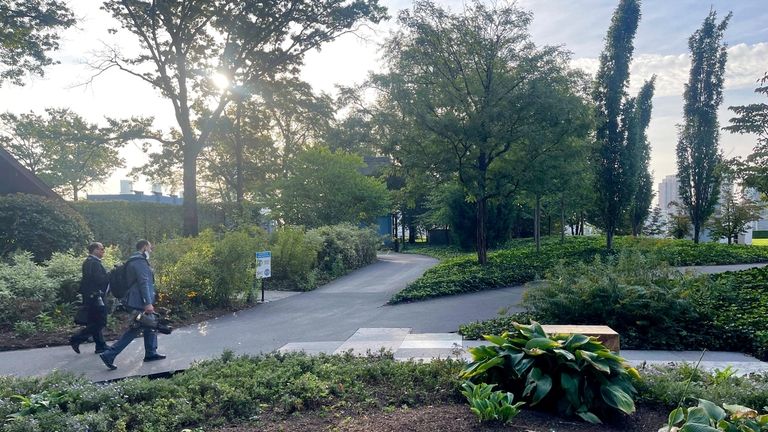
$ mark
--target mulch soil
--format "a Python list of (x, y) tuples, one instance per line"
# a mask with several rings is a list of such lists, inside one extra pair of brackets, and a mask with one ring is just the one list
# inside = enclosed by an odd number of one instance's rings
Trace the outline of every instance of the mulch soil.
[(653, 407), (639, 406), (636, 413), (603, 424), (593, 425), (577, 419), (564, 419), (536, 411), (524, 410), (508, 424), (480, 424), (466, 404), (448, 403), (441, 405), (397, 409), (393, 411), (373, 411), (362, 413), (350, 413), (342, 411), (322, 412), (306, 412), (284, 417), (266, 414), (248, 424), (226, 426), (215, 432), (312, 432), (320, 431), (349, 432), (457, 432), (480, 431), (559, 432), (656, 432), (666, 424), (668, 411)]

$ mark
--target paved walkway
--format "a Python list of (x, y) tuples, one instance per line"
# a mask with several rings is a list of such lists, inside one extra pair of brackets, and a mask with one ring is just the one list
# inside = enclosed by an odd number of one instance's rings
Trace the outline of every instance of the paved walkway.
[[(360, 338), (375, 340), (375, 335), (358, 334), (359, 329), (397, 329), (403, 341), (390, 347), (401, 357), (421, 357), (415, 350), (425, 348), (416, 342), (422, 339), (441, 349), (458, 336), (454, 334), (433, 339), (422, 334), (443, 334), (455, 332), (460, 324), (496, 317), (502, 307), (519, 304), (524, 288), (519, 286), (392, 306), (386, 305), (388, 299), (437, 263), (435, 259), (418, 255), (390, 253), (379, 257), (378, 262), (310, 292), (302, 293), (269, 293), (268, 302), (240, 312), (177, 330), (171, 335), (159, 335), (159, 352), (169, 355), (166, 360), (144, 364), (142, 340), (134, 341), (116, 360), (117, 370), (110, 372), (92, 352), (93, 345), (81, 345), (81, 355), (74, 354), (69, 346), (0, 352), (0, 375), (37, 376), (46, 374), (55, 369), (80, 373), (95, 381), (100, 381), (140, 375), (148, 375), (186, 369), (195, 361), (216, 358), (227, 348), (238, 354), (256, 354), (274, 351), (292, 343), (313, 343), (317, 352), (345, 350), (344, 343), (354, 349)], [(512, 307), (509, 312), (520, 310)]]

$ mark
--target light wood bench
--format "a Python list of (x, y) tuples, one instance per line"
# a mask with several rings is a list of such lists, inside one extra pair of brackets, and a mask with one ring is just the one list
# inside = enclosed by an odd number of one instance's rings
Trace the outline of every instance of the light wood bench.
[(620, 341), (619, 334), (608, 326), (600, 325), (542, 325), (543, 330), (548, 334), (582, 334), (588, 336), (594, 336), (610, 350), (618, 353), (620, 349)]

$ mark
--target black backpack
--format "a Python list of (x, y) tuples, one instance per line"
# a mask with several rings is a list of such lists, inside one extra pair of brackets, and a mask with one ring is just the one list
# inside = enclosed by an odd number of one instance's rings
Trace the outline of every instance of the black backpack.
[(135, 256), (130, 258), (125, 262), (115, 266), (109, 275), (109, 290), (116, 299), (124, 299), (128, 294), (129, 288), (133, 282), (131, 279), (128, 269), (128, 264), (133, 261), (146, 258)]

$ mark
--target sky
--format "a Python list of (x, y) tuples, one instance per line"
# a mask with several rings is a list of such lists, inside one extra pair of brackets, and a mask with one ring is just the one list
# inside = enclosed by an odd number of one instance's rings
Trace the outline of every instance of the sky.
[[(636, 94), (643, 82), (655, 74), (657, 83), (648, 135), (652, 147), (651, 166), (657, 184), (664, 176), (676, 173), (675, 147), (677, 139), (676, 125), (682, 122), (683, 91), (689, 72), (688, 38), (699, 27), (712, 7), (721, 19), (730, 11), (734, 14), (723, 39), (729, 46), (723, 104), (719, 113), (722, 127), (732, 115), (726, 107), (764, 101), (753, 92), (758, 78), (768, 71), (768, 11), (763, 0), (644, 0), (641, 5), (642, 15), (635, 40), (635, 52), (631, 69), (630, 94)], [(168, 129), (175, 125), (171, 104), (145, 83), (120, 71), (107, 72), (86, 85), (93, 73), (86, 65), (89, 58), (114, 40), (107, 30), (118, 26), (108, 14), (98, 9), (99, 2), (95, 0), (69, 0), (69, 4), (80, 21), (77, 27), (62, 33), (61, 50), (53, 55), (61, 63), (46, 70), (45, 78), (29, 78), (25, 87), (3, 86), (0, 90), (0, 111), (42, 113), (46, 107), (68, 107), (92, 122), (101, 123), (104, 117), (154, 116), (156, 126)], [(593, 74), (598, 69), (598, 58), (604, 46), (604, 38), (618, 0), (518, 0), (518, 6), (534, 13), (530, 31), (534, 42), (539, 45), (559, 45), (572, 53), (572, 65)], [(381, 68), (379, 45), (397, 25), (396, 18), (399, 11), (412, 5), (410, 0), (379, 0), (387, 8), (392, 19), (377, 26), (363, 28), (356, 34), (346, 35), (307, 55), (301, 76), (317, 90), (333, 94), (337, 84), (349, 85), (363, 81), (369, 72)], [(129, 168), (145, 161), (137, 146), (128, 145), (122, 153), (129, 166), (117, 172), (106, 182), (91, 189), (91, 193), (118, 193), (120, 179), (125, 178)], [(732, 134), (722, 131), (720, 145), (726, 157), (749, 155), (755, 142), (755, 136)], [(436, 3), (457, 12), (463, 9), (465, 1), (443, 0)], [(129, 49), (134, 43), (131, 36), (123, 31), (120, 41)], [(148, 191), (149, 187), (141, 180), (134, 188)]]

